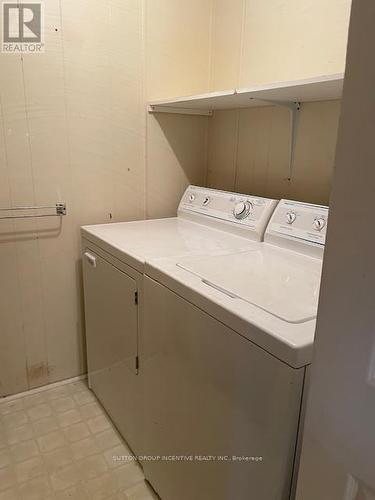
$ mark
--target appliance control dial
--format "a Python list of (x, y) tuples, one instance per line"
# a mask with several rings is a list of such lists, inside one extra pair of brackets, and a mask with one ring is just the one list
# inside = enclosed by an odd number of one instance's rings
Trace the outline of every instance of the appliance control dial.
[(207, 195), (204, 199), (202, 204), (204, 205), (202, 206), (207, 206), (210, 202), (210, 197), (208, 196)]
[(192, 203), (195, 199), (195, 195), (196, 194), (192, 193), (188, 196), (190, 197), (188, 198), (190, 203)]
[(251, 202), (247, 201), (248, 202), (240, 202), (236, 204), (233, 210), (233, 214), (235, 218), (240, 220), (246, 218), (249, 214), (252, 209), (253, 209), (253, 205)]
[(313, 225), (315, 230), (320, 231), (324, 228), (326, 224), (326, 220), (322, 217), (316, 217), (314, 220)]
[(286, 213), (286, 222), (289, 224), (293, 224), (295, 221), (297, 216), (295, 212), (290, 211)]

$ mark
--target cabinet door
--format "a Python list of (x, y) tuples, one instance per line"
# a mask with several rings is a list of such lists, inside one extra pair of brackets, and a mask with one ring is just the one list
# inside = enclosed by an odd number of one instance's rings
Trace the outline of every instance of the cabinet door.
[(89, 380), (90, 386), (97, 396), (126, 440), (131, 444), (135, 426), (138, 416), (129, 412), (129, 408), (133, 408), (135, 413), (137, 366), (138, 309), (136, 302), (137, 284), (135, 280), (92, 251), (87, 249), (83, 255), (86, 332)]

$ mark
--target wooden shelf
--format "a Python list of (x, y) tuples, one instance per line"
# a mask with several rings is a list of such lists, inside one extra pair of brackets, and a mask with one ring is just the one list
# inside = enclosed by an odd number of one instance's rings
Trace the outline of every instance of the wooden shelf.
[(193, 114), (210, 116), (216, 110), (256, 107), (270, 105), (286, 105), (294, 103), (340, 99), (342, 94), (343, 82), (343, 73), (307, 79), (277, 83), (240, 89), (234, 89), (197, 95), (151, 101), (148, 106), (149, 112), (154, 113), (161, 112), (166, 113)]

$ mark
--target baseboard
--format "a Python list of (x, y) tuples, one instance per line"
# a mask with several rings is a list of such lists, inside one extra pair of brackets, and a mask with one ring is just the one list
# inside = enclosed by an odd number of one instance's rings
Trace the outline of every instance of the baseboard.
[(87, 379), (87, 374), (67, 379), (50, 384), (46, 385), (33, 389), (20, 393), (4, 397), (5, 398), (0, 398), (0, 404), (6, 402), (32, 395), (36, 394), (62, 386), (68, 384), (78, 381)]

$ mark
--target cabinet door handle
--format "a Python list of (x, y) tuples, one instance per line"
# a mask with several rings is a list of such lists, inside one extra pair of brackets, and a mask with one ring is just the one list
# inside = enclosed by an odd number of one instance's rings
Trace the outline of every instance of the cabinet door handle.
[(97, 264), (96, 259), (96, 257), (88, 252), (85, 252), (84, 255), (89, 264), (93, 267), (96, 268)]

